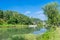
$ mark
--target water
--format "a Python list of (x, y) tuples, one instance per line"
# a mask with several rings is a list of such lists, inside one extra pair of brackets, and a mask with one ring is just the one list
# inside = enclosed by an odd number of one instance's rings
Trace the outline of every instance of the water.
[(33, 34), (42, 34), (46, 32), (48, 30), (46, 28), (42, 28), (38, 31), (34, 31)]

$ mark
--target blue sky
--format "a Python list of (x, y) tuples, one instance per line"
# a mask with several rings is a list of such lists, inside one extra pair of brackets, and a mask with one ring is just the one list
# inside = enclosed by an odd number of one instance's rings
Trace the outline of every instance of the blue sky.
[(0, 9), (5, 10), (11, 10), (19, 12), (28, 16), (31, 17), (40, 18), (38, 19), (45, 20), (46, 18), (44, 14), (43, 15), (43, 10), (40, 8), (42, 7), (46, 4), (52, 2), (57, 2), (55, 1), (60, 2), (60, 0), (0, 0)]

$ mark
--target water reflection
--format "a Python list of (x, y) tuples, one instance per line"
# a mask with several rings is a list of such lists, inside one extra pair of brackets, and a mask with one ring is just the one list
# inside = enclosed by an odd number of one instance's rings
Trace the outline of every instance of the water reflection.
[(34, 31), (33, 34), (42, 34), (48, 30), (46, 28), (42, 28), (38, 31)]

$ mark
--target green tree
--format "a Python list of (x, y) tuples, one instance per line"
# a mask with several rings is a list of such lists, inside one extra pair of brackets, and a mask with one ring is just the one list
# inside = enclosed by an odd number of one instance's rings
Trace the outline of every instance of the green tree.
[(7, 10), (6, 12), (5, 10), (3, 16), (4, 14), (4, 20), (7, 21), (9, 20), (12, 15), (13, 17), (13, 11), (11, 11)]
[[(15, 11), (6, 10), (8, 11), (6, 11), (0, 10), (0, 19), (1, 19), (7, 24), (21, 24), (26, 25), (33, 24), (33, 22), (36, 22), (37, 24), (37, 20), (36, 19), (32, 20), (31, 19), (33, 18), (30, 18), (27, 16), (23, 14), (19, 13)], [(2, 22), (1, 21), (1, 23), (2, 23)]]
[(54, 2), (55, 3), (51, 3), (44, 6), (43, 11), (44, 9), (44, 13), (48, 18), (48, 23), (50, 26), (53, 25), (58, 25), (60, 21), (59, 15), (60, 16), (58, 8), (59, 5), (58, 4)]
[(0, 18), (4, 19), (3, 18), (3, 12), (4, 11), (0, 10)]

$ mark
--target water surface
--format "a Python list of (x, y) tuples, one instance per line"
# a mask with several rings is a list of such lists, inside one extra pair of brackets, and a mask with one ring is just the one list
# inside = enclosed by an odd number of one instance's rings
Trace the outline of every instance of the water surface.
[(41, 28), (40, 30), (32, 32), (34, 33), (32, 34), (42, 34), (46, 32), (48, 30), (45, 28)]

